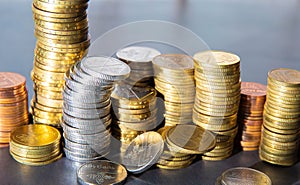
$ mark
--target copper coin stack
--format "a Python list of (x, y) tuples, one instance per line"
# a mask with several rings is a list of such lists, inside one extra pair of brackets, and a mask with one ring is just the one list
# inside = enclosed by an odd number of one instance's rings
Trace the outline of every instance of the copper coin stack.
[(192, 109), (194, 105), (195, 93), (194, 69), (194, 60), (189, 56), (182, 54), (163, 54), (158, 56), (153, 59), (153, 65), (155, 77), (154, 79), (155, 85), (156, 90), (160, 92), (164, 96), (165, 114), (165, 126), (173, 126), (179, 124), (183, 124), (192, 123)]
[(127, 64), (128, 64), (131, 70), (130, 74), (128, 78), (124, 80), (124, 83), (128, 84), (132, 86), (144, 87), (149, 86), (153, 86), (153, 74), (152, 59), (156, 56), (161, 54), (160, 52), (152, 48), (140, 46), (132, 46), (121, 49), (116, 54), (117, 58)]
[(238, 116), (239, 132), (240, 145), (244, 151), (249, 151), (258, 150), (261, 134), (261, 128), (263, 121), (263, 115), (264, 105), (266, 98), (266, 94), (267, 88), (265, 85), (253, 82), (241, 82), (241, 97)]
[(202, 157), (203, 160), (222, 160), (227, 158), (232, 155), (234, 144), (234, 140), (238, 130), (237, 123), (237, 116), (240, 98), (240, 88), (241, 84), (240, 79), (240, 59), (237, 55), (220, 51), (207, 51), (194, 54), (195, 64), (196, 96), (193, 112), (193, 122), (202, 127), (215, 133), (217, 142), (216, 146), (212, 151), (205, 153)]
[(41, 0), (33, 0), (32, 8), (35, 30), (35, 37), (37, 38), (36, 47), (34, 53), (34, 65), (31, 73), (31, 77), (34, 83), (34, 89), (35, 95), (32, 100), (31, 105), (31, 112), (33, 116), (34, 123), (40, 123), (60, 127), (62, 112), (62, 103), (63, 105), (62, 93), (64, 82), (64, 73), (69, 70), (70, 67), (85, 56), (90, 43), (90, 39), (88, 33), (88, 25), (87, 14), (88, 0), (78, 0), (74, 1), (64, 0), (55, 1)]
[(262, 135), (259, 150), (259, 156), (261, 160), (277, 165), (290, 166), (294, 164), (298, 161), (299, 157), (298, 151), (299, 151), (300, 118), (300, 71), (291, 69), (281, 68), (270, 71), (268, 74), (267, 97), (266, 102), (264, 107)]
[(20, 125), (28, 124), (29, 120), (28, 115), (28, 95), (26, 87), (26, 79), (22, 75), (14, 73), (8, 72), (0, 72), (0, 146), (7, 146), (7, 144), (10, 140), (10, 132), (17, 127), (22, 126)]

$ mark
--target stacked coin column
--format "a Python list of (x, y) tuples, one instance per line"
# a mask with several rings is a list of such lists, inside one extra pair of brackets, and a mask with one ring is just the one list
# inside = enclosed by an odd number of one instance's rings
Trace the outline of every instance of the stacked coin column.
[(156, 118), (157, 114), (156, 101), (156, 90), (151, 87), (135, 87), (120, 85), (117, 84), (111, 97), (113, 108), (112, 110), (113, 120), (112, 132), (115, 137), (121, 141), (121, 146), (120, 150), (123, 153), (132, 140), (144, 132), (152, 130), (157, 127), (157, 122)]
[(155, 88), (164, 96), (165, 110), (165, 125), (170, 126), (179, 124), (183, 124), (192, 123), (192, 111), (194, 103), (195, 93), (195, 82), (193, 78), (194, 72), (194, 62), (192, 58), (186, 55), (180, 54), (164, 54), (158, 56), (153, 59), (153, 61)]
[(41, 123), (58, 127), (60, 126), (62, 111), (62, 103), (63, 105), (62, 93), (64, 82), (64, 73), (77, 61), (81, 59), (87, 52), (90, 42), (88, 36), (88, 23), (86, 10), (88, 6), (88, 0), (72, 1), (60, 0), (62, 1), (55, 1), (33, 0), (33, 4), (32, 6), (35, 29), (35, 35), (37, 39), (34, 55), (34, 66), (31, 73), (31, 77), (34, 83), (34, 87), (35, 95), (31, 103), (31, 111), (33, 115), (34, 123)]
[(82, 162), (94, 160), (102, 157), (109, 153), (110, 149), (110, 142), (111, 136), (110, 132), (111, 116), (110, 112), (111, 108), (111, 103), (110, 98), (114, 83), (125, 79), (130, 74), (130, 68), (125, 64), (117, 59), (106, 57), (87, 57), (74, 65), (66, 75), (65, 79), (66, 81), (65, 87), (63, 93), (64, 104), (63, 105), (63, 120), (62, 124), (64, 140), (64, 150), (66, 157), (74, 161)]
[(241, 97), (238, 116), (239, 132), (239, 140), (241, 146), (244, 151), (249, 151), (258, 150), (261, 134), (261, 129), (263, 121), (263, 115), (264, 105), (266, 98), (266, 92), (267, 88), (265, 85), (253, 82), (241, 82)]
[(276, 165), (289, 166), (293, 165), (298, 160), (299, 138), (300, 124), (300, 71), (290, 69), (280, 68), (270, 71), (268, 74), (267, 99), (265, 104), (261, 142), (259, 149), (259, 153), (260, 159)]
[(10, 132), (17, 127), (22, 126), (20, 125), (28, 124), (29, 119), (28, 118), (28, 95), (26, 87), (26, 81), (25, 77), (15, 73), (5, 72), (0, 72), (0, 146), (6, 146), (10, 140)]
[(149, 86), (153, 86), (153, 73), (152, 60), (155, 56), (160, 55), (160, 52), (152, 48), (139, 46), (130, 46), (132, 47), (127, 47), (120, 50), (116, 53), (116, 56), (121, 60), (127, 64), (128, 64), (131, 69), (131, 72), (129, 77), (125, 80), (124, 79), (124, 83), (132, 86), (143, 87)]
[(238, 130), (237, 125), (237, 116), (240, 98), (240, 90), (241, 86), (240, 79), (240, 61), (239, 57), (233, 54), (220, 51), (207, 51), (194, 54), (195, 64), (196, 96), (193, 114), (193, 122), (202, 127), (215, 133), (217, 142), (216, 147), (212, 151), (205, 153), (201, 158), (205, 160), (221, 160), (230, 156), (233, 150), (234, 140)]

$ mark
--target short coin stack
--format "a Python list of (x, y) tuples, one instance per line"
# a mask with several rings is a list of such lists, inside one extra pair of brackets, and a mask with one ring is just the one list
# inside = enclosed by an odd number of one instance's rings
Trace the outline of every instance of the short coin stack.
[(116, 85), (113, 93), (111, 97), (113, 107), (112, 112), (113, 118), (112, 133), (115, 137), (121, 141), (121, 152), (124, 152), (131, 141), (140, 134), (152, 130), (157, 127), (157, 123), (156, 118), (157, 114), (156, 101), (156, 90), (150, 86), (141, 88), (142, 87), (133, 87), (126, 85), (120, 85)]
[(215, 147), (216, 143), (213, 133), (202, 128), (196, 125), (179, 124), (175, 126), (167, 126), (162, 128), (158, 131), (162, 136), (165, 142), (165, 146), (164, 151), (156, 165), (160, 168), (167, 169), (177, 169), (186, 167), (190, 165), (196, 157), (195, 153), (196, 154), (202, 154), (211, 150)]
[(65, 79), (66, 81), (65, 87), (63, 93), (64, 104), (63, 105), (63, 117), (62, 126), (64, 133), (64, 150), (67, 158), (79, 162), (90, 161), (104, 156), (109, 152), (110, 142), (110, 132), (111, 114), (110, 116), (111, 105), (110, 96), (113, 88), (114, 82), (125, 79), (130, 74), (130, 68), (125, 64), (117, 59), (106, 57), (87, 57), (74, 65), (66, 75)]
[(195, 82), (193, 78), (194, 72), (194, 60), (190, 57), (186, 55), (180, 54), (163, 54), (158, 56), (153, 59), (153, 65), (155, 77), (155, 88), (164, 96), (165, 110), (165, 125), (170, 126), (180, 124), (192, 123), (192, 109), (194, 104), (195, 94)]
[(266, 94), (267, 88), (265, 85), (253, 82), (241, 82), (241, 99), (240, 103), (238, 116), (239, 132), (239, 139), (241, 139), (240, 143), (244, 151), (258, 150), (261, 134), (261, 129), (263, 121), (263, 115), (264, 105), (266, 98)]
[(22, 125), (27, 124), (29, 120), (28, 117), (28, 96), (26, 86), (26, 81), (25, 77), (15, 73), (7, 72), (0, 72), (0, 146), (6, 146), (10, 139), (10, 132), (15, 128)]
[(57, 129), (47, 125), (36, 124), (26, 125), (17, 128), (11, 132), (10, 143), (10, 153), (15, 160), (23, 164), (36, 166), (45, 165), (55, 161), (61, 158), (62, 156), (60, 145), (61, 134)]
[(214, 150), (203, 155), (202, 158), (205, 160), (221, 160), (229, 157), (232, 153), (234, 143), (234, 139), (237, 132), (237, 114), (239, 106), (241, 82), (240, 81), (240, 60), (238, 56), (230, 53), (219, 51), (207, 51), (194, 54), (195, 64), (196, 96), (193, 114), (193, 122), (198, 125), (217, 134), (217, 144)]
[(153, 73), (152, 60), (155, 56), (160, 55), (160, 52), (152, 48), (139, 46), (130, 46), (132, 47), (127, 47), (120, 50), (116, 53), (116, 55), (119, 59), (128, 64), (131, 69), (131, 71), (130, 75), (124, 82), (132, 86), (147, 87), (145, 86), (153, 85)]
[(90, 44), (90, 40), (88, 36), (88, 23), (86, 10), (88, 6), (88, 0), (79, 0), (73, 1), (61, 0), (57, 1), (33, 0), (32, 10), (35, 28), (35, 35), (37, 39), (34, 55), (34, 66), (31, 73), (31, 77), (34, 83), (34, 87), (35, 95), (31, 103), (31, 110), (34, 119), (34, 123), (41, 123), (54, 126), (59, 127), (62, 114), (62, 106), (63, 102), (62, 97), (62, 93), (64, 82), (64, 73), (76, 62), (80, 60), (85, 55)]
[(267, 185), (271, 185), (272, 183), (271, 179), (264, 173), (260, 171), (251, 168), (241, 167), (235, 167), (237, 168), (232, 168), (227, 170), (223, 172), (221, 176), (217, 178), (215, 185), (227, 185), (231, 184), (233, 185), (252, 184)]
[(270, 163), (285, 166), (292, 166), (298, 159), (299, 142), (300, 120), (300, 71), (290, 69), (280, 68), (270, 71), (268, 74), (267, 99), (265, 104), (262, 134), (260, 147), (259, 150), (259, 155), (261, 159)]

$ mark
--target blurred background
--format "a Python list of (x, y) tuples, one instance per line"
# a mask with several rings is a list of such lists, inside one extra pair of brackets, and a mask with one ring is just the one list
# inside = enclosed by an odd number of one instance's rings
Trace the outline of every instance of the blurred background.
[[(211, 49), (222, 50), (232, 52), (237, 54), (241, 57), (242, 73), (242, 80), (260, 82), (266, 84), (267, 72), (272, 69), (282, 67), (291, 68), (300, 70), (300, 1), (296, 0), (283, 1), (279, 0), (168, 0), (91, 0), (89, 4), (88, 14), (90, 33), (93, 41), (107, 31), (123, 24), (135, 21), (150, 20), (162, 20), (172, 22), (188, 28), (204, 40)], [(27, 77), (27, 84), (30, 94), (30, 99), (32, 96), (32, 82), (29, 75), (33, 65), (33, 53), (35, 45), (35, 41), (31, 7), (31, 0), (2, 0), (0, 4), (0, 39), (1, 71), (11, 71), (20, 73)]]

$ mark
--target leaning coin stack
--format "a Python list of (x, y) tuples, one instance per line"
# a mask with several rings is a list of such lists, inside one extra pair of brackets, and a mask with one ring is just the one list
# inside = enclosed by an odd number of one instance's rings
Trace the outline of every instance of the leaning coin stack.
[(237, 133), (237, 114), (239, 106), (241, 82), (240, 81), (240, 60), (238, 56), (230, 53), (219, 51), (207, 51), (194, 54), (195, 64), (196, 96), (193, 114), (193, 122), (205, 129), (212, 131), (216, 134), (217, 144), (215, 149), (203, 155), (201, 159), (208, 160), (221, 160), (227, 158), (232, 154), (235, 136)]
[(263, 115), (264, 105), (266, 98), (266, 94), (267, 88), (265, 85), (253, 82), (241, 82), (241, 97), (238, 116), (239, 131), (238, 136), (241, 146), (244, 151), (249, 151), (258, 150), (261, 134), (261, 129), (263, 121)]
[(232, 168), (227, 170), (222, 173), (222, 175), (217, 178), (215, 185), (237, 185), (247, 184), (255, 185), (253, 184), (262, 185), (272, 185), (272, 181), (271, 180), (266, 174), (262, 172), (251, 168), (241, 167), (235, 167), (237, 168)]
[(25, 77), (15, 73), (7, 72), (0, 72), (0, 146), (6, 146), (10, 139), (10, 132), (15, 128), (28, 123), (29, 119), (28, 118), (28, 96), (26, 86), (26, 81)]
[(55, 161), (61, 158), (62, 156), (60, 145), (61, 134), (57, 129), (47, 125), (37, 124), (33, 124), (29, 125), (25, 125), (17, 128), (11, 132), (10, 141), (10, 153), (15, 160), (23, 164), (36, 166), (45, 165)]
[(280, 68), (270, 71), (268, 75), (267, 98), (264, 109), (263, 120), (263, 125), (261, 141), (259, 152), (260, 159), (270, 163), (285, 166), (290, 166), (298, 161), (299, 140), (300, 124), (300, 71), (290, 69)]
[(66, 75), (65, 79), (66, 81), (63, 93), (64, 104), (63, 105), (63, 120), (61, 124), (64, 132), (64, 150), (67, 158), (79, 162), (90, 161), (99, 158), (108, 154), (110, 145), (110, 131), (111, 117), (110, 113), (111, 105), (110, 96), (115, 82), (125, 79), (130, 74), (130, 68), (125, 64), (117, 59), (106, 57), (87, 57), (74, 65)]
[(131, 72), (129, 76), (124, 82), (132, 86), (145, 87), (151, 85), (153, 86), (153, 73), (152, 60), (155, 56), (160, 55), (160, 52), (152, 48), (139, 46), (130, 46), (132, 47), (127, 47), (120, 50), (116, 53), (116, 55), (119, 59), (128, 64), (131, 69)]
[(194, 62), (192, 58), (186, 55), (180, 54), (163, 54), (158, 56), (153, 59), (153, 65), (155, 77), (155, 88), (164, 96), (165, 110), (165, 125), (170, 126), (178, 124), (183, 124), (192, 123), (192, 109), (194, 105), (195, 91), (195, 84), (193, 76), (194, 74)]
[(157, 113), (156, 102), (156, 90), (150, 86), (141, 88), (142, 87), (133, 87), (126, 85), (120, 85), (116, 85), (111, 97), (113, 107), (112, 112), (113, 118), (112, 133), (115, 137), (121, 141), (121, 152), (125, 151), (127, 147), (133, 139), (144, 132), (152, 130), (157, 127), (156, 117)]
[(179, 124), (175, 126), (166, 126), (158, 130), (158, 133), (160, 133), (165, 143), (164, 151), (156, 165), (160, 168), (167, 169), (175, 169), (184, 168), (188, 166), (193, 162), (196, 157), (196, 154), (202, 154), (211, 150), (215, 147), (216, 143), (215, 137), (213, 133), (200, 127), (196, 125)]
[(39, 0), (33, 0), (32, 10), (35, 28), (35, 36), (37, 39), (34, 55), (34, 66), (31, 73), (31, 77), (34, 83), (34, 87), (35, 95), (31, 103), (31, 110), (34, 119), (34, 123), (41, 123), (54, 126), (59, 127), (62, 114), (62, 103), (63, 105), (62, 93), (64, 82), (64, 73), (76, 62), (82, 59), (83, 56), (86, 55), (90, 42), (88, 34), (88, 25), (87, 14), (88, 0), (79, 0), (73, 1), (61, 0), (57, 1)]

